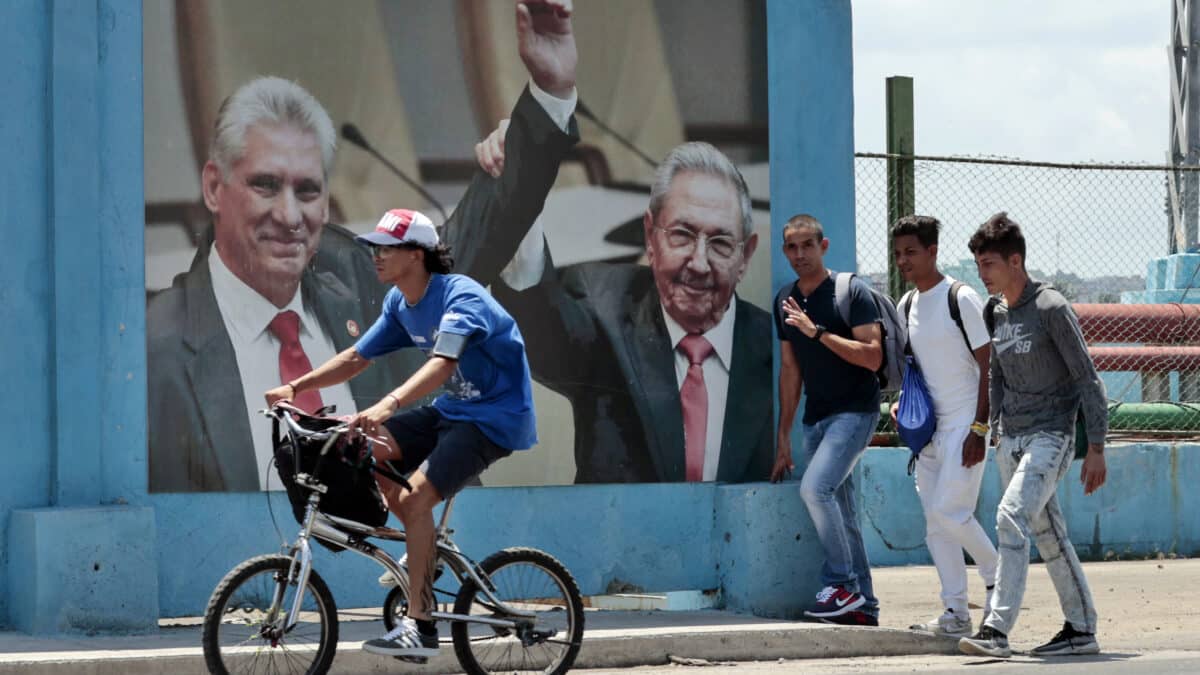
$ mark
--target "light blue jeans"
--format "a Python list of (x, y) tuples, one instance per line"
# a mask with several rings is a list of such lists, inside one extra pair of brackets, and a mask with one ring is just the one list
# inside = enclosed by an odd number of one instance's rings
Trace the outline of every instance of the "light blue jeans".
[(985, 620), (986, 624), (1006, 634), (1015, 626), (1026, 586), (1031, 539), (1035, 541), (1040, 555), (1045, 562), (1065, 618), (1078, 631), (1094, 633), (1097, 625), (1097, 613), (1086, 579), (1074, 548), (1069, 540), (1065, 521), (1055, 493), (1059, 483), (1069, 470), (1074, 455), (1073, 438), (1065, 433), (1038, 432), (1014, 437), (1002, 436), (995, 456), (1004, 492), (997, 513), (997, 528), (999, 567), (991, 613)]
[(853, 474), (853, 468), (864, 452), (879, 418), (878, 412), (861, 413), (851, 412), (832, 415), (811, 425), (803, 425), (802, 430), (808, 461), (800, 486), (800, 492), (809, 512), (825, 554), (822, 575), (822, 586), (840, 585), (849, 591), (861, 593), (867, 601), (860, 610), (878, 616), (878, 599), (874, 596), (869, 564), (858, 521)]

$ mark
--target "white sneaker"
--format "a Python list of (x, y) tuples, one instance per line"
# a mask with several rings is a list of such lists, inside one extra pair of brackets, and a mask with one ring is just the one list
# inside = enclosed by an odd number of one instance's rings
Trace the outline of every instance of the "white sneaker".
[(417, 627), (416, 622), (408, 617), (403, 617), (400, 623), (397, 627), (380, 638), (369, 640), (363, 643), (362, 649), (370, 653), (405, 658), (429, 658), (437, 655), (439, 651), (439, 642), (437, 634), (429, 635), (422, 634)]
[(915, 630), (933, 633), (933, 634), (959, 638), (971, 636), (972, 624), (969, 614), (965, 617), (948, 608), (942, 615), (928, 622), (910, 626), (910, 630)]
[[(379, 585), (384, 588), (390, 588), (397, 585), (398, 581), (391, 571), (386, 571), (378, 579)], [(406, 553), (397, 560), (398, 566), (407, 571), (407, 555)]]
[[(397, 585), (397, 581), (391, 571), (385, 571), (378, 579), (379, 585), (384, 588), (390, 588)], [(439, 557), (435, 570), (434, 577), (435, 582), (441, 576), (444, 570), (444, 564)], [(403, 554), (397, 561), (398, 566), (407, 571), (407, 554)]]

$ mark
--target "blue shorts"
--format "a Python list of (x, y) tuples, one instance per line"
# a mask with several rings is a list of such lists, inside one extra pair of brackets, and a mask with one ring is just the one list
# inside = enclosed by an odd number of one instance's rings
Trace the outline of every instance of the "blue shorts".
[(384, 423), (402, 452), (401, 459), (388, 462), (394, 471), (406, 475), (419, 469), (433, 485), (443, 499), (448, 499), (476, 478), (495, 461), (511, 454), (512, 450), (499, 447), (493, 442), (475, 425), (469, 422), (445, 419), (433, 406), (425, 406), (396, 414)]

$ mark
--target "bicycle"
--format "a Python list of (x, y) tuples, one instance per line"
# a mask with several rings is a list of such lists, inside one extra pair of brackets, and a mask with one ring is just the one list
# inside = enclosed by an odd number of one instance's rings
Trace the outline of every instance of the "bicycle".
[[(338, 630), (337, 606), (327, 586), (312, 564), (311, 538), (373, 559), (398, 581), (383, 601), (383, 621), (389, 632), (407, 612), (409, 580), (406, 568), (369, 540), (405, 542), (405, 532), (385, 526), (375, 527), (322, 512), (319, 505), (328, 488), (318, 478), (322, 464), (340, 438), (352, 430), (347, 422), (318, 431), (301, 426), (299, 411), (282, 403), (262, 412), (281, 423), (293, 448), (299, 450), (301, 438), (320, 445), (320, 455), (311, 474), (297, 473), (293, 480), (308, 493), (300, 532), (284, 553), (254, 557), (234, 567), (217, 585), (207, 605), (203, 621), (203, 649), (209, 672), (221, 675), (239, 672), (301, 673), (320, 675), (329, 671), (336, 653)], [(568, 672), (580, 649), (584, 625), (583, 603), (577, 584), (565, 566), (548, 553), (532, 548), (504, 548), (477, 564), (454, 544), (448, 524), (455, 498), (446, 501), (437, 529), (435, 570), (449, 570), (461, 585), (455, 594), (435, 588), (437, 594), (454, 597), (453, 612), (433, 611), (434, 619), (451, 622), (451, 640), (459, 664), (470, 674), (533, 672), (557, 675)], [(380, 465), (371, 469), (407, 487), (405, 479)], [(424, 658), (394, 657), (403, 661), (423, 663)]]

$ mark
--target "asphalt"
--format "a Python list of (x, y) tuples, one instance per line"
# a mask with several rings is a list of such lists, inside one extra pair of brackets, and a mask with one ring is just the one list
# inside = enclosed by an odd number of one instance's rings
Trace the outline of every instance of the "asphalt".
[[(768, 619), (722, 610), (670, 611), (588, 610), (585, 637), (575, 668), (613, 669), (670, 663), (671, 659), (718, 662), (956, 654), (956, 641), (905, 629), (910, 624), (937, 614), (937, 579), (933, 567), (882, 568), (875, 572), (875, 583), (884, 611), (881, 628), (844, 627)], [(1105, 648), (1172, 649), (1200, 649), (1200, 639), (1195, 628), (1200, 590), (1193, 581), (1200, 577), (1200, 560), (1162, 560), (1158, 561), (1093, 563), (1086, 566), (1101, 617), (1100, 641)], [(0, 674), (55, 675), (62, 673), (93, 675), (138, 675), (146, 673), (206, 673), (197, 621), (175, 620), (164, 623), (157, 634), (138, 636), (36, 636), (0, 631)], [(362, 642), (383, 632), (378, 610), (345, 610), (340, 617), (341, 636), (333, 669), (335, 673), (422, 672), (445, 673), (459, 670), (450, 645), (444, 645), (440, 655), (422, 668), (360, 651)], [(1033, 565), (1019, 629), (1011, 637), (1016, 648), (1029, 647), (1051, 636), (1061, 625), (1062, 618), (1043, 566)]]

